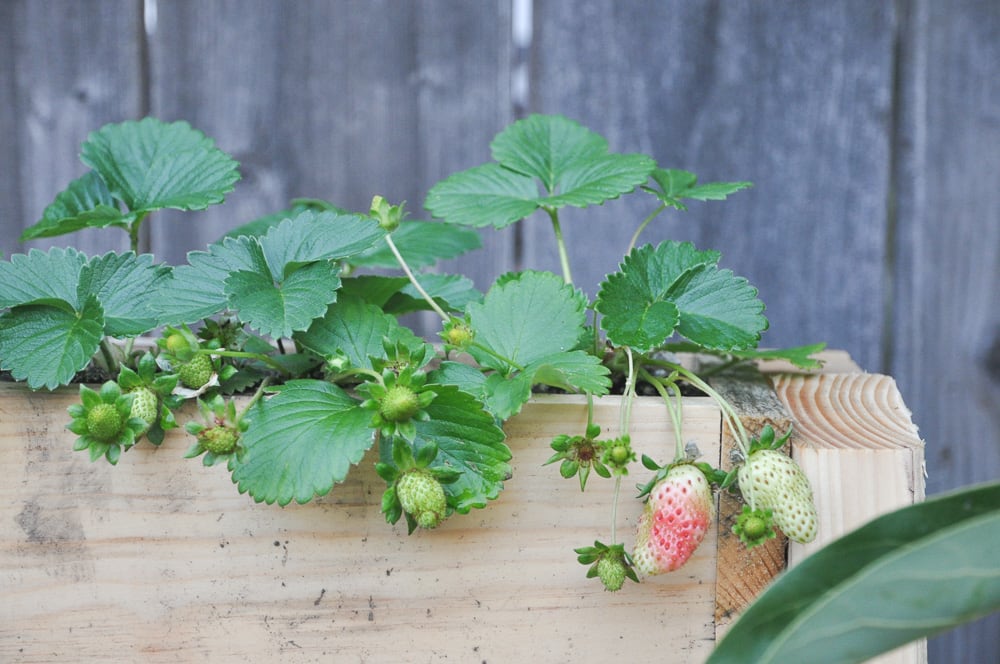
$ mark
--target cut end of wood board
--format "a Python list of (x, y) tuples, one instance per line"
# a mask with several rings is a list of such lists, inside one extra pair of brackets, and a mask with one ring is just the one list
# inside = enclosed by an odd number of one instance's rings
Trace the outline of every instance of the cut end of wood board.
[(818, 549), (877, 516), (924, 499), (923, 444), (893, 379), (885, 375), (852, 373), (848, 374), (824, 374), (813, 376), (777, 375), (772, 377), (776, 393), (793, 414), (797, 426), (792, 453), (812, 484), (820, 516), (819, 537), (807, 546), (793, 543), (789, 549), (789, 565), (793, 565)]

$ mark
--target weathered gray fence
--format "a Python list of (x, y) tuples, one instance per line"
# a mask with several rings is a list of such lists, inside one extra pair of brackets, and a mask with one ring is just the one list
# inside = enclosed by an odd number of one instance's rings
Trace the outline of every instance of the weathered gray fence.
[[(1000, 59), (1000, 4), (993, 0), (688, 1), (490, 1), (65, 0), (1, 0), (0, 10), (0, 247), (7, 254), (27, 249), (16, 237), (82, 168), (75, 155), (86, 134), (107, 122), (150, 115), (191, 121), (241, 162), (243, 179), (224, 207), (181, 217), (164, 213), (150, 223), (149, 246), (159, 259), (175, 263), (237, 224), (284, 206), (290, 198), (310, 195), (362, 210), (375, 192), (419, 210), (428, 188), (445, 174), (486, 161), (491, 136), (524, 111), (561, 112), (608, 136), (614, 150), (648, 152), (664, 166), (689, 168), (709, 179), (752, 179), (757, 185), (724, 204), (697, 205), (656, 224), (643, 239), (672, 237), (723, 250), (724, 262), (759, 286), (773, 326), (764, 343), (782, 345), (821, 341), (849, 351), (865, 368), (895, 375), (926, 441), (930, 493), (1000, 475)], [(634, 226), (648, 211), (629, 201), (597, 210), (571, 211), (564, 221), (578, 282), (591, 290), (615, 266)], [(558, 266), (548, 227), (540, 221), (484, 235), (485, 249), (443, 267), (473, 274), (481, 287), (508, 268)], [(1000, 662), (1000, 619), (996, 616), (931, 642), (932, 662)], [(81, 234), (68, 240), (89, 252), (125, 248), (125, 238)], [(512, 25), (525, 7), (533, 11), (529, 43), (512, 40)]]

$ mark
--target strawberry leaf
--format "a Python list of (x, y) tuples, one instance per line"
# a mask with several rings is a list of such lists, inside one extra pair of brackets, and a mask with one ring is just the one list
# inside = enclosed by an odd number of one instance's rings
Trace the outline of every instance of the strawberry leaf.
[(628, 346), (640, 352), (647, 352), (661, 344), (673, 334), (681, 319), (681, 312), (677, 303), (670, 298), (671, 289), (687, 271), (705, 265), (713, 265), (720, 259), (717, 251), (698, 251), (691, 243), (665, 242), (655, 247), (646, 245), (633, 250), (625, 259), (619, 271), (607, 277), (600, 287), (595, 307), (602, 314), (601, 325), (611, 342), (618, 346)]
[(680, 199), (691, 199), (703, 201), (710, 200), (723, 200), (733, 193), (752, 186), (751, 182), (722, 182), (697, 185), (697, 175), (684, 170), (670, 169), (655, 169), (651, 174), (652, 179), (661, 188), (643, 187), (646, 191), (654, 194), (663, 204), (682, 210), (687, 209)]
[(228, 238), (209, 246), (207, 251), (188, 252), (188, 265), (175, 267), (170, 277), (162, 282), (157, 296), (159, 301), (158, 307), (165, 323), (174, 324), (191, 323), (214, 315), (228, 307), (228, 296), (226, 292), (226, 280), (231, 273), (243, 271), (264, 273), (268, 270), (260, 245), (255, 238), (243, 237), (238, 239)]
[(720, 270), (716, 265), (701, 265), (686, 272), (672, 285), (666, 297), (674, 302), (680, 313), (678, 332), (688, 339), (708, 349), (726, 351), (738, 351), (756, 347), (762, 332), (768, 328), (768, 320), (763, 316), (764, 304), (757, 297), (757, 289), (750, 285), (745, 278), (735, 276), (730, 270)]
[[(469, 303), (482, 300), (482, 293), (476, 289), (473, 282), (467, 277), (459, 275), (424, 273), (416, 276), (422, 287), (445, 311), (457, 312), (463, 311)], [(398, 315), (415, 311), (428, 310), (431, 306), (408, 280), (398, 292), (384, 303), (384, 311)]]
[(430, 419), (415, 422), (417, 448), (433, 443), (438, 447), (438, 453), (432, 466), (461, 472), (457, 479), (444, 485), (449, 505), (460, 513), (465, 514), (473, 508), (485, 507), (488, 501), (496, 498), (511, 475), (510, 451), (504, 442), (505, 436), (492, 417), (473, 396), (450, 385), (429, 385), (425, 388), (437, 394), (425, 410)]
[(611, 384), (609, 377), (609, 369), (603, 365), (598, 358), (581, 350), (559, 353), (536, 360), (528, 365), (525, 372), (530, 375), (532, 384), (542, 384), (570, 391), (582, 391), (597, 395), (607, 394)]
[(428, 193), (425, 206), (432, 214), (450, 223), (481, 227), (492, 225), (497, 228), (503, 228), (528, 216), (538, 209), (538, 186), (532, 178), (512, 171), (497, 164), (485, 164), (452, 175), (435, 185)]
[(124, 202), (132, 213), (143, 213), (165, 208), (185, 210), (199, 210), (221, 202), (240, 177), (234, 160), (215, 146), (213, 141), (185, 122), (164, 123), (152, 117), (141, 120), (108, 125), (90, 134), (81, 149), (81, 159), (101, 176), (113, 197)]
[(295, 339), (300, 345), (323, 357), (342, 357), (349, 360), (351, 367), (373, 369), (372, 358), (384, 359), (386, 355), (383, 340), (388, 339), (390, 343), (402, 342), (406, 348), (417, 350), (426, 344), (408, 329), (400, 325), (393, 316), (385, 313), (378, 307), (351, 296), (343, 296), (330, 306), (324, 316), (313, 321), (308, 330), (296, 334)]
[[(580, 207), (603, 203), (631, 191), (646, 181), (655, 167), (655, 162), (645, 155), (608, 153), (608, 144), (601, 136), (562, 116), (533, 115), (513, 124), (496, 136), (490, 147), (497, 164), (488, 164), (455, 174), (432, 188), (424, 205), (436, 216), (451, 222), (477, 226), (493, 225), (499, 228), (524, 218), (540, 207), (554, 209), (569, 205)], [(539, 180), (545, 192), (545, 196), (538, 196), (538, 185), (534, 178)]]
[[(411, 268), (416, 269), (431, 266), (441, 260), (451, 259), (470, 251), (480, 248), (482, 243), (478, 233), (471, 229), (451, 224), (419, 221), (404, 221), (392, 235), (393, 240), (404, 259)], [(360, 267), (396, 269), (400, 267), (394, 255), (385, 243), (378, 243), (373, 247), (348, 259), (350, 264)]]
[(231, 456), (229, 466), (233, 479), (241, 493), (249, 493), (257, 502), (276, 503), (283, 506), (294, 500), (303, 504), (315, 497), (327, 494), (335, 484), (344, 481), (352, 465), (358, 464), (375, 441), (375, 431), (369, 427), (371, 413), (361, 408), (358, 402), (337, 386), (319, 380), (296, 380), (286, 383), (280, 392), (250, 411), (247, 417), (249, 428), (239, 439), (243, 454)]
[(649, 245), (637, 249), (627, 256), (619, 272), (610, 276), (602, 283), (595, 308), (602, 314), (601, 324), (613, 344), (629, 346), (640, 352), (647, 352), (662, 344), (676, 331), (700, 346), (711, 350), (738, 351), (756, 347), (762, 331), (767, 328), (767, 319), (762, 315), (763, 303), (756, 297), (757, 291), (746, 280), (716, 266), (718, 252), (700, 252), (688, 243), (665, 242), (654, 249)]
[(97, 350), (104, 335), (104, 321), (102, 309), (96, 297), (90, 295), (78, 311), (68, 302), (57, 300), (14, 307), (0, 317), (0, 367), (9, 370), (16, 380), (27, 382), (32, 389), (43, 387), (50, 389), (69, 383), (76, 373), (86, 367)]
[(340, 284), (339, 266), (329, 261), (322, 261), (307, 264), (289, 273), (279, 283), (268, 273), (241, 271), (230, 274), (225, 281), (225, 290), (230, 307), (238, 312), (239, 318), (259, 333), (276, 338), (289, 337), (293, 332), (307, 329), (311, 322), (325, 313), (330, 302), (336, 298), (336, 291)]
[(504, 279), (492, 287), (481, 303), (471, 303), (467, 309), (477, 344), (485, 346), (490, 352), (472, 347), (470, 352), (480, 364), (508, 374), (518, 366), (524, 367), (532, 362), (553, 354), (574, 349), (581, 335), (585, 321), (586, 297), (554, 274), (539, 272), (524, 272)]
[(310, 209), (299, 213), (292, 218), (284, 220), (259, 239), (272, 275), (276, 280), (281, 280), (290, 272), (307, 263), (332, 259), (342, 259), (369, 249), (386, 234), (377, 223), (367, 216), (340, 214), (329, 211), (318, 212)]
[(122, 254), (110, 252), (104, 256), (92, 258), (82, 269), (78, 289), (80, 301), (84, 301), (89, 295), (95, 295), (101, 303), (104, 312), (105, 334), (114, 337), (135, 336), (146, 332), (162, 324), (158, 312), (151, 305), (153, 300), (151, 296), (169, 276), (169, 267), (153, 265), (153, 256), (147, 254), (138, 256), (130, 252)]
[(46, 252), (33, 248), (26, 254), (15, 254), (7, 261), (0, 262), (0, 308), (4, 308), (52, 299), (65, 301), (73, 308), (79, 306), (78, 287), (81, 271), (87, 260), (86, 256), (72, 248), (53, 248)]
[(824, 363), (813, 356), (825, 349), (826, 343), (820, 343), (790, 348), (757, 350), (734, 351), (732, 355), (741, 359), (756, 360), (786, 360), (798, 368), (807, 369), (820, 369)]
[(19, 240), (24, 242), (29, 240), (56, 236), (77, 231), (86, 228), (99, 228), (113, 225), (124, 226), (129, 219), (118, 207), (118, 203), (111, 195), (106, 185), (97, 173), (91, 171), (70, 183), (44, 211), (41, 220), (23, 231)]

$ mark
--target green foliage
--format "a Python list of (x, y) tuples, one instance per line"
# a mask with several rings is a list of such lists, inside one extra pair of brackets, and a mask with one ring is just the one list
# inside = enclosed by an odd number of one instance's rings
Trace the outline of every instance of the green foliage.
[(996, 552), (1000, 546), (1000, 483), (995, 482), (962, 489), (909, 506), (878, 518), (826, 546), (780, 577), (742, 614), (710, 657), (710, 664), (734, 662), (861, 662), (918, 638), (931, 635), (1000, 610), (1000, 574), (996, 562)]
[(374, 430), (369, 427), (370, 414), (360, 407), (360, 403), (339, 387), (319, 380), (289, 381), (278, 394), (264, 401), (247, 416), (248, 430), (241, 436), (242, 458), (231, 457), (229, 464), (233, 479), (241, 492), (247, 492), (258, 502), (287, 504), (293, 500), (302, 504), (329, 492), (335, 484), (345, 481), (351, 466), (359, 463), (376, 438)]
[(746, 280), (717, 267), (718, 253), (697, 251), (690, 243), (664, 242), (654, 249), (650, 244), (637, 249), (625, 258), (620, 271), (609, 276), (601, 286), (595, 308), (603, 315), (602, 324), (611, 342), (646, 353), (665, 343), (676, 331), (700, 347), (718, 351), (740, 351), (756, 347), (762, 331), (767, 328), (767, 320), (762, 314), (765, 305), (756, 298), (757, 292)]
[[(590, 411), (585, 435), (565, 435), (552, 442), (562, 477), (578, 477), (583, 489), (590, 471), (619, 485), (638, 454), (631, 443), (629, 409), (638, 381), (661, 393), (674, 415), (682, 379), (697, 384), (700, 379), (669, 359), (669, 350), (680, 349), (720, 356), (722, 364), (778, 358), (809, 367), (819, 346), (761, 351), (756, 346), (768, 324), (756, 291), (746, 280), (719, 266), (720, 254), (675, 241), (630, 250), (618, 271), (606, 278), (594, 303), (573, 282), (558, 215), (561, 208), (599, 205), (640, 188), (657, 196), (659, 209), (639, 225), (630, 247), (646, 224), (665, 208), (685, 209), (684, 200), (721, 200), (750, 185), (743, 182), (701, 184), (687, 171), (660, 169), (648, 155), (612, 153), (605, 138), (565, 117), (533, 115), (504, 129), (491, 144), (493, 162), (451, 175), (431, 189), (425, 205), (441, 222), (407, 220), (404, 206), (374, 195), (370, 209), (357, 214), (320, 199), (295, 199), (286, 209), (241, 224), (203, 250), (191, 251), (185, 265), (162, 265), (135, 250), (141, 223), (159, 209), (200, 210), (223, 201), (239, 178), (236, 162), (190, 125), (148, 119), (105, 126), (87, 137), (80, 154), (90, 170), (59, 193), (22, 240), (50, 237), (87, 228), (115, 227), (128, 231), (134, 250), (89, 257), (73, 249), (32, 250), (0, 262), (0, 367), (33, 388), (55, 388), (81, 378), (107, 380), (99, 392), (85, 386), (70, 413), (77, 449), (113, 462), (143, 438), (159, 445), (184, 400), (196, 398), (201, 419), (184, 423), (194, 440), (186, 455), (208, 466), (226, 463), (238, 490), (265, 504), (304, 503), (329, 492), (368, 456), (386, 485), (380, 505), (388, 522), (433, 528), (446, 517), (484, 507), (499, 496), (514, 469), (502, 426), (541, 388), (596, 397), (625, 384), (619, 431), (599, 440), (603, 430)], [(438, 264), (481, 246), (478, 227), (508, 225), (542, 209), (552, 222), (564, 274), (526, 270), (500, 275), (484, 295), (467, 276), (437, 272)], [(612, 542), (577, 551), (609, 591), (636, 577), (629, 556), (612, 532)], [(434, 347), (415, 334), (400, 317), (420, 310), (440, 316), (442, 346)], [(707, 476), (728, 487), (734, 478), (703, 464)], [(148, 352), (134, 341), (159, 329), (161, 335)], [(761, 538), (751, 522), (742, 535)], [(249, 403), (231, 396), (252, 393)], [(662, 467), (643, 455), (647, 467)]]
[[(453, 223), (501, 228), (524, 218), (539, 208), (556, 209), (566, 206), (585, 207), (606, 202), (631, 191), (646, 181), (656, 164), (646, 155), (609, 153), (607, 143), (601, 136), (564, 117), (533, 115), (513, 124), (497, 136), (491, 144), (492, 154), (497, 163), (482, 165), (451, 176), (431, 189), (425, 205), (436, 216)], [(545, 193), (539, 196), (539, 184)]]

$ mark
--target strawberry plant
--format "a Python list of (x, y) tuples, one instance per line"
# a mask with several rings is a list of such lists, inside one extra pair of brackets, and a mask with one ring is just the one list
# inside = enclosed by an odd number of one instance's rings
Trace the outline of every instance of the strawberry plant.
[[(752, 441), (730, 405), (701, 377), (677, 361), (678, 351), (718, 356), (724, 364), (776, 357), (810, 368), (821, 345), (782, 350), (757, 349), (768, 323), (755, 287), (720, 264), (720, 253), (680, 242), (639, 245), (640, 233), (667, 209), (684, 211), (688, 201), (722, 200), (751, 185), (745, 182), (700, 183), (691, 172), (660, 168), (649, 155), (613, 153), (603, 137), (564, 117), (535, 115), (508, 126), (490, 144), (494, 161), (452, 175), (429, 190), (425, 207), (439, 222), (411, 220), (403, 207), (375, 195), (369, 210), (349, 211), (323, 200), (298, 199), (287, 209), (246, 223), (174, 267), (137, 252), (140, 226), (161, 208), (195, 211), (222, 202), (239, 178), (236, 162), (190, 125), (149, 119), (106, 126), (86, 138), (80, 157), (91, 170), (60, 193), (21, 240), (51, 237), (87, 228), (119, 228), (127, 233), (133, 250), (89, 257), (73, 249), (30, 250), (0, 264), (0, 367), (33, 389), (51, 389), (77, 381), (103, 382), (99, 392), (83, 385), (68, 428), (78, 436), (75, 447), (114, 464), (144, 439), (155, 445), (178, 423), (175, 414), (182, 401), (196, 399), (202, 419), (184, 424), (194, 441), (187, 454), (209, 465), (225, 463), (238, 490), (265, 504), (305, 503), (334, 489), (374, 449), (376, 470), (386, 484), (380, 506), (390, 524), (404, 517), (410, 530), (436, 527), (452, 515), (485, 507), (500, 495), (513, 470), (502, 424), (517, 414), (538, 387), (586, 394), (591, 405), (585, 432), (567, 432), (552, 442), (560, 475), (586, 485), (591, 473), (615, 482), (614, 516), (624, 479), (637, 458), (656, 475), (640, 492), (649, 499), (632, 554), (612, 528), (610, 542), (577, 549), (578, 560), (612, 592), (631, 579), (679, 568), (697, 548), (711, 521), (713, 485), (742, 492), (748, 508), (736, 527), (749, 547), (773, 536), (775, 527), (804, 542), (816, 534), (811, 492), (791, 460), (777, 461), (773, 430)], [(621, 268), (604, 278), (593, 301), (574, 283), (559, 212), (568, 207), (587, 208), (626, 195), (646, 197), (652, 210), (623, 243)], [(562, 273), (528, 270), (500, 275), (484, 294), (465, 276), (430, 272), (437, 262), (479, 247), (478, 227), (507, 227), (538, 211), (549, 218)], [(692, 457), (683, 443), (680, 403), (682, 385), (715, 398), (737, 440), (743, 462), (728, 475)], [(631, 406), (641, 383), (661, 396), (675, 426), (676, 446), (672, 458), (656, 460), (633, 447)], [(616, 384), (625, 386), (618, 426), (594, 422), (593, 399), (608, 394)], [(433, 344), (402, 324), (399, 316), (422, 309), (441, 318), (440, 340)]]

